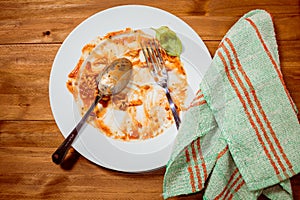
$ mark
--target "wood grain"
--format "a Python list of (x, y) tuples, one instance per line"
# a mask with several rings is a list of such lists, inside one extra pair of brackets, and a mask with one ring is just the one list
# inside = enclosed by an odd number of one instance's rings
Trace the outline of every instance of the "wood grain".
[[(18, 21), (13, 22), (18, 28), (8, 25), (4, 21), (5, 25), (0, 27), (0, 44), (7, 44), (8, 40), (11, 43), (61, 43), (76, 26), (81, 23), (84, 19), (82, 18), (78, 19), (74, 19), (70, 18), (57, 20), (54, 16), (53, 19), (47, 19), (33, 20), (31, 19), (18, 26)], [(239, 16), (235, 17), (229, 16), (200, 16), (192, 15), (190, 16), (182, 16), (181, 18), (188, 24), (200, 35), (203, 40), (221, 40), (228, 30), (229, 26), (230, 27), (238, 20)], [(287, 16), (283, 17), (274, 17), (276, 24), (276, 30), (279, 40), (296, 40), (300, 33), (300, 29), (293, 29), (297, 26), (297, 22), (300, 20), (300, 16)], [(27, 31), (33, 27), (38, 27), (33, 31)], [(286, 23), (292, 23), (287, 28)], [(19, 33), (18, 35), (11, 33)]]
[[(37, 1), (33, 3), (29, 3), (26, 1), (1, 1), (0, 6), (2, 9), (0, 15), (0, 44), (15, 43), (61, 43), (75, 27), (88, 17), (98, 12), (111, 7), (128, 4), (136, 4), (136, 1), (128, 0), (124, 0), (121, 5), (118, 0), (112, 1), (75, 1), (46, 1)], [(264, 9), (271, 13), (276, 23), (279, 39), (297, 39), (300, 33), (300, 28), (295, 29), (299, 24), (299, 6), (296, 0), (282, 1), (261, 1), (258, 3), (255, 1), (240, 1), (236, 2), (231, 0), (222, 1), (222, 3), (216, 0), (212, 1), (190, 1), (180, 0), (173, 4), (166, 1), (158, 2), (150, 0), (144, 1), (139, 4), (153, 6), (163, 9), (182, 18), (187, 23), (205, 40), (221, 40), (229, 27), (233, 25), (239, 17), (252, 9)]]
[[(279, 51), (282, 72), (288, 89), (298, 108), (300, 108), (300, 6), (299, 0), (255, 0), (251, 1), (245, 0), (179, 0), (175, 2), (167, 0), (154, 1), (150, 0), (112, 0), (108, 1), (98, 0), (79, 1), (57, 0), (1, 0), (0, 5), (0, 135), (0, 199), (125, 199), (162, 199), (162, 185), (165, 168), (163, 168), (145, 173), (123, 173), (102, 168), (90, 162), (73, 149), (72, 149), (63, 165), (57, 166), (51, 162), (51, 155), (63, 138), (53, 118), (50, 106), (48, 85), (53, 61), (58, 50), (65, 39), (73, 29), (87, 18), (96, 13), (115, 6), (130, 4), (139, 4), (153, 6), (167, 11), (181, 18), (195, 30), (204, 41), (213, 56), (222, 38), (233, 24), (244, 14), (253, 9), (264, 9), (271, 14), (274, 22)], [(291, 179), (294, 197), (296, 199), (300, 199), (300, 174)], [(202, 199), (202, 192), (192, 195), (175, 197), (171, 200), (186, 199)], [(266, 199), (264, 196), (258, 199)]]

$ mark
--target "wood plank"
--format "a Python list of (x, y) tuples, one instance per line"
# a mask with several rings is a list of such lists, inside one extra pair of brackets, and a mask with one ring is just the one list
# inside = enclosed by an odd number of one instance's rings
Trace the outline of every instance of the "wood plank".
[[(227, 32), (237, 21), (242, 15), (237, 17), (225, 16), (208, 16), (210, 17), (204, 16), (192, 16), (182, 17), (182, 19), (194, 29), (199, 35), (203, 40), (220, 40), (224, 37)], [(299, 27), (300, 15), (292, 15), (290, 16), (273, 16), (273, 21), (277, 38), (277, 40), (299, 40), (300, 29), (295, 29), (295, 27)]]
[(0, 57), (1, 61), (0, 66), (0, 97), (1, 107), (4, 110), (0, 110), (0, 119), (24, 119), (22, 120), (37, 119), (46, 120), (53, 119), (49, 104), (49, 94), (48, 96), (49, 78), (52, 64), (56, 53), (60, 45), (46, 45), (40, 44), (38, 45), (0, 45), (0, 50), (1, 54)]
[(46, 96), (42, 94), (38, 95), (38, 94), (34, 95), (14, 94), (10, 95), (0, 94), (0, 99), (1, 103), (0, 110), (1, 108), (0, 115), (0, 120), (52, 120), (53, 118), (50, 108), (49, 98)]
[(60, 45), (46, 45), (40, 44), (38, 45), (0, 45), (0, 57), (1, 61), (0, 66), (0, 88), (1, 94), (5, 94), (18, 93), (30, 96), (36, 94), (48, 94), (48, 81), (52, 65), (57, 51)]
[[(252, 9), (264, 9), (277, 15), (281, 15), (298, 14), (299, 8), (298, 0), (287, 0), (286, 1), (276, 0), (270, 1), (266, 0), (262, 0), (258, 2), (254, 1), (240, 0), (241, 1), (227, 0), (204, 0), (190, 1), (180, 0), (176, 1), (176, 4), (167, 0), (156, 1), (148, 0), (142, 0), (138, 3), (142, 5), (147, 5), (163, 9), (181, 15), (190, 15), (196, 13), (200, 15), (206, 15), (239, 16)], [(116, 6), (132, 4), (136, 4), (136, 1), (128, 0), (123, 0), (121, 4), (119, 0), (103, 1), (99, 0), (83, 2), (79, 0), (69, 1), (66, 0), (62, 1), (49, 0), (45, 1), (38, 0), (26, 1), (28, 0), (10, 1), (0, 1), (0, 7), (3, 9), (0, 15), (1, 18), (7, 18), (11, 19), (23, 16), (30, 18), (47, 13), (46, 17), (51, 17), (51, 15), (57, 15), (55, 16), (63, 15), (67, 17), (73, 18), (73, 15), (84, 16), (109, 8)], [(70, 15), (65, 13), (73, 13)]]
[[(90, 16), (98, 12), (111, 7), (120, 5), (119, 0), (107, 1), (91, 1), (87, 2), (77, 1), (56, 1), (50, 0), (48, 1), (18, 1), (14, 2), (8, 1), (1, 1), (0, 6), (2, 9), (0, 15), (0, 44), (19, 43), (61, 43), (74, 28), (84, 20)], [(191, 25), (202, 38), (206, 40), (220, 40), (231, 26), (243, 15), (252, 9), (259, 8), (266, 9), (272, 14), (277, 30), (278, 35), (280, 40), (291, 40), (300, 35), (300, 29), (295, 29), (298, 25), (300, 8), (296, 0), (291, 0), (284, 2), (278, 0), (272, 1), (271, 6), (269, 1), (260, 1), (260, 3), (248, 1), (238, 2), (232, 0), (220, 1), (216, 0), (204, 1), (179, 1), (175, 4), (167, 0), (158, 2), (149, 0), (144, 0), (143, 4), (157, 7), (175, 14)], [(131, 4), (132, 0), (125, 0), (123, 4)]]
[(241, 0), (237, 1), (233, 0), (226, 0), (222, 1), (216, 0), (209, 0), (211, 1), (207, 1), (206, 8), (206, 10), (211, 17), (211, 15), (228, 16), (234, 16), (243, 15), (245, 12), (256, 9), (263, 9), (267, 11), (273, 15), (282, 15), (299, 14), (299, 1), (296, 0), (284, 1), (277, 0), (273, 1), (261, 0), (263, 1), (255, 1)]
[[(163, 170), (159, 170), (151, 173), (129, 174), (108, 170), (89, 163), (83, 159), (78, 160), (71, 170), (66, 170), (61, 168), (50, 161), (50, 157), (52, 152), (52, 148), (36, 147), (16, 147), (4, 148), (0, 147), (0, 155), (1, 161), (0, 165), (1, 171), (0, 181), (1, 197), (22, 197), (19, 195), (36, 199), (45, 197), (50, 198), (58, 197), (58, 195), (65, 195), (76, 194), (77, 197), (82, 197), (85, 195), (92, 197), (99, 195), (112, 196), (130, 197), (133, 193), (139, 195), (143, 194), (147, 197), (152, 197), (162, 193)], [(131, 185), (133, 187), (127, 187)]]
[(62, 141), (63, 137), (60, 132), (56, 125), (55, 121), (51, 120), (49, 121), (0, 121), (0, 147), (6, 148), (13, 147), (40, 147), (53, 148), (53, 151)]
[[(89, 16), (85, 16), (84, 18), (76, 19), (58, 19), (53, 17), (52, 19), (40, 19), (36, 20), (32, 19), (28, 20), (22, 18), (22, 22), (9, 20), (0, 22), (0, 44), (23, 43), (62, 43), (74, 28)], [(210, 17), (204, 16), (182, 16), (181, 18), (197, 32), (203, 40), (221, 40), (222, 38), (231, 27), (240, 17), (234, 17), (214, 16)], [(292, 16), (278, 17), (274, 17), (274, 21), (277, 35), (279, 40), (295, 40), (300, 33), (300, 29), (294, 29), (298, 26), (299, 16), (290, 15)], [(13, 25), (6, 25), (10, 23)], [(20, 25), (16, 24), (20, 23)]]

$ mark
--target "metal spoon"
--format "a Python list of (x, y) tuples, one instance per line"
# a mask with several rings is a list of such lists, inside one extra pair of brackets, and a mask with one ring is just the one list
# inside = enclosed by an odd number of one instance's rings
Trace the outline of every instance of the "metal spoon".
[(103, 70), (103, 72), (99, 74), (96, 80), (97, 81), (99, 93), (90, 107), (80, 121), (68, 136), (58, 148), (52, 155), (52, 159), (54, 163), (59, 164), (62, 162), (67, 152), (70, 148), (74, 140), (78, 134), (80, 130), (89, 116), (103, 96), (107, 96), (119, 93), (126, 87), (131, 77), (132, 71), (132, 63), (128, 59), (124, 58), (120, 58), (115, 60)]

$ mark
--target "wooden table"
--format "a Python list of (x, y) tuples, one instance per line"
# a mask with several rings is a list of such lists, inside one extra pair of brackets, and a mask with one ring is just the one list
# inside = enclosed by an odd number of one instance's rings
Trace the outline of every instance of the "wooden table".
[[(273, 17), (278, 41), (282, 71), (288, 88), (299, 109), (300, 107), (300, 4), (298, 0), (255, 0), (251, 1), (243, 0), (236, 1), (230, 0), (180, 0), (176, 1), (164, 0), (157, 1), (149, 0), (109, 0), (92, 0), (86, 1), (76, 0), (72, 1), (54, 0), (43, 1), (39, 0), (1, 0), (0, 5), (0, 127), (0, 199), (162, 199), (162, 187), (164, 168), (147, 173), (131, 174), (108, 170), (93, 164), (73, 150), (71, 155), (61, 167), (52, 163), (51, 155), (63, 139), (51, 113), (48, 90), (49, 78), (52, 63), (60, 46), (69, 33), (81, 22), (95, 13), (114, 6), (126, 4), (140, 4), (158, 7), (178, 16), (190, 25), (202, 38), (213, 56), (220, 41), (230, 27), (246, 12), (258, 8), (267, 10)], [(300, 199), (300, 176), (298, 175), (292, 178), (292, 185), (295, 199)], [(178, 197), (172, 199), (201, 199), (201, 193), (195, 195)]]

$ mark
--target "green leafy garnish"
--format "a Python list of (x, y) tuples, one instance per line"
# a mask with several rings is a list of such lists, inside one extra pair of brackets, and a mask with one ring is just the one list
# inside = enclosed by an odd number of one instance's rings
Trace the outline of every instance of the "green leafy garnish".
[(177, 36), (175, 32), (170, 29), (166, 26), (161, 26), (160, 28), (156, 29), (153, 28), (154, 31), (155, 29), (156, 34), (156, 38), (160, 43), (160, 44), (167, 54), (171, 56), (177, 56), (179, 57), (182, 52), (182, 44), (180, 40)]

